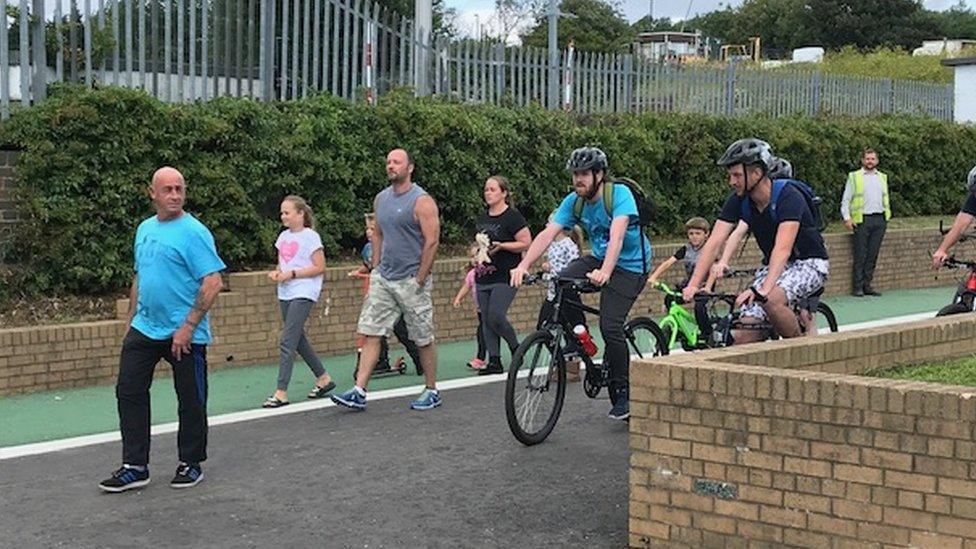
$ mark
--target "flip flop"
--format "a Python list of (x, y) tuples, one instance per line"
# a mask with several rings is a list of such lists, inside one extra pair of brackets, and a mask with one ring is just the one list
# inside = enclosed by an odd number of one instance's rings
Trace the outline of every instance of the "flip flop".
[(331, 380), (326, 386), (322, 387), (315, 386), (311, 392), (306, 397), (310, 399), (315, 399), (322, 398), (328, 396), (328, 393), (332, 391), (336, 388), (336, 384)]
[(280, 400), (272, 395), (267, 398), (262, 405), (262, 408), (269, 408), (267, 409), (278, 408), (290, 404), (290, 402)]

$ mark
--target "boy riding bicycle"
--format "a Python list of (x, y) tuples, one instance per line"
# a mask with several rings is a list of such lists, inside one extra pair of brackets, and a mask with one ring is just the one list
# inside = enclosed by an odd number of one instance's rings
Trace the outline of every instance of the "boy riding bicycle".
[[(511, 270), (511, 285), (518, 287), (532, 265), (560, 232), (579, 224), (586, 232), (592, 247), (592, 254), (572, 261), (560, 274), (569, 278), (587, 278), (595, 285), (602, 288), (599, 307), (601, 332), (606, 346), (603, 360), (610, 365), (614, 382), (611, 389), (615, 394), (615, 403), (608, 416), (613, 419), (623, 420), (629, 418), (629, 371), (630, 353), (624, 332), (624, 323), (633, 304), (645, 286), (652, 254), (650, 243), (637, 223), (639, 217), (638, 206), (633, 194), (626, 185), (613, 183), (607, 177), (608, 162), (605, 153), (598, 148), (584, 147), (574, 150), (567, 162), (566, 169), (571, 172), (574, 191), (565, 197), (552, 220), (535, 238), (518, 266)], [(566, 312), (571, 326), (583, 323), (581, 311)], [(582, 199), (582, 206), (577, 214), (577, 198)], [(612, 196), (612, 204), (604, 201), (606, 195)], [(613, 189), (605, 189), (606, 184), (613, 184)]]
[[(768, 320), (779, 335), (787, 338), (801, 336), (801, 329), (793, 308), (800, 299), (807, 297), (824, 287), (829, 271), (828, 254), (813, 211), (798, 183), (791, 180), (777, 180), (775, 185), (767, 173), (774, 160), (769, 144), (753, 137), (734, 142), (718, 161), (718, 165), (727, 169), (730, 186), (734, 189), (726, 201), (709, 239), (703, 248), (694, 272), (682, 296), (687, 300), (692, 300), (709, 271), (718, 251), (741, 219), (748, 224), (763, 254), (762, 264), (752, 285), (738, 296), (735, 304), (741, 308), (742, 323), (757, 324)], [(757, 341), (764, 336), (758, 330), (737, 330), (733, 334), (736, 344)]]

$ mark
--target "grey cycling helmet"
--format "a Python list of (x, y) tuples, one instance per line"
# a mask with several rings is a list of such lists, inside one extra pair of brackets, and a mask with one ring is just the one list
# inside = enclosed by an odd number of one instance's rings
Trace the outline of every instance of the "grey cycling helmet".
[(976, 193), (976, 166), (974, 166), (969, 173), (967, 179), (967, 187), (968, 191), (972, 193)]
[(788, 160), (778, 157), (774, 157), (772, 162), (768, 168), (767, 176), (771, 179), (793, 179), (793, 170), (792, 166)]
[(772, 162), (773, 158), (771, 147), (767, 142), (756, 138), (745, 138), (737, 141), (730, 145), (721, 158), (717, 161), (717, 165), (724, 167), (734, 166), (739, 164), (754, 165), (756, 164), (761, 165), (764, 171), (768, 170)]
[(583, 147), (574, 150), (567, 161), (566, 166), (566, 170), (572, 172), (589, 170), (598, 171), (606, 171), (608, 164), (607, 156), (601, 149), (593, 147)]

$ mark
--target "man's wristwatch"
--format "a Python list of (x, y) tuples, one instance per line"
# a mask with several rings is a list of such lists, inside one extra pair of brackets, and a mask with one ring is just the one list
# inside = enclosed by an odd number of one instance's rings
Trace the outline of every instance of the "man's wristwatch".
[(750, 286), (749, 289), (753, 294), (756, 302), (763, 303), (767, 302), (767, 297), (761, 294), (757, 288), (753, 286)]

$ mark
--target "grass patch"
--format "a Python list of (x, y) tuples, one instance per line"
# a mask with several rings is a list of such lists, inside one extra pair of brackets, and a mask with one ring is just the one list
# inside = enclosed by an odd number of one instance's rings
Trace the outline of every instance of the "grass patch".
[(900, 366), (892, 368), (873, 370), (865, 373), (866, 376), (892, 379), (922, 381), (965, 386), (976, 386), (976, 354), (966, 357), (934, 363), (930, 363)]

